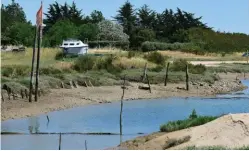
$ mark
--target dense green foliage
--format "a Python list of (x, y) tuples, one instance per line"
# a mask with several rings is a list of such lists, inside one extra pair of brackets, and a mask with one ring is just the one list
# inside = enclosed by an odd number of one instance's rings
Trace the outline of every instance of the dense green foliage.
[(195, 126), (203, 125), (204, 124), (214, 120), (218, 118), (217, 117), (209, 116), (198, 116), (195, 111), (196, 110), (193, 110), (191, 115), (190, 115), (188, 119), (185, 120), (171, 121), (166, 124), (161, 125), (160, 127), (160, 131), (163, 132), (170, 132), (179, 130)]
[(166, 62), (165, 62), (167, 58), (168, 57), (163, 56), (161, 53), (157, 52), (151, 52), (147, 54), (143, 57), (146, 59), (151, 62), (161, 65), (165, 65)]
[[(95, 10), (89, 15), (84, 15), (83, 10), (77, 8), (76, 2), (60, 4), (57, 1), (49, 5), (48, 9), (45, 13), (44, 23), (46, 26), (43, 31), (43, 46), (50, 47), (54, 47), (60, 45), (63, 39), (70, 38), (77, 38), (83, 41), (106, 41), (109, 43), (99, 46), (112, 46), (113, 41), (118, 41), (118, 43), (129, 42), (128, 47), (135, 49), (142, 49), (143, 51), (166, 50), (179, 50), (199, 54), (203, 54), (206, 52), (214, 52), (227, 53), (237, 51), (244, 51), (249, 48), (249, 35), (238, 33), (217, 32), (213, 30), (207, 24), (202, 22), (202, 17), (197, 17), (192, 13), (184, 11), (179, 8), (174, 11), (171, 9), (166, 9), (160, 13), (150, 9), (148, 5), (144, 5), (140, 8), (135, 8), (128, 0), (117, 10), (117, 14), (113, 16), (116, 22), (110, 21), (105, 19), (101, 11)], [(35, 28), (31, 23), (26, 20), (25, 13), (20, 5), (13, 0), (12, 2), (6, 6), (2, 5), (1, 10), (1, 16), (2, 44), (22, 44), (26, 46), (32, 46)]]

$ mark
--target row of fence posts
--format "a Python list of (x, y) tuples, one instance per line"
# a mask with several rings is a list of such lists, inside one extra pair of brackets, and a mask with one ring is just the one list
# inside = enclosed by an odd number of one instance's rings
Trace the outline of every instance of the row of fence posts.
[[(8, 94), (7, 98), (8, 100), (12, 100), (11, 99), (12, 96), (13, 100), (15, 100), (20, 96), (21, 99), (26, 99), (24, 98), (28, 99), (29, 97), (29, 93), (27, 89), (21, 89), (20, 92), (19, 96), (17, 92), (16, 94), (10, 87), (8, 87), (5, 89), (7, 92), (7, 96)], [(4, 99), (3, 91), (1, 91), (1, 99), (3, 102), (7, 99), (5, 97)], [(38, 89), (38, 96), (41, 96), (41, 91), (42, 90)]]

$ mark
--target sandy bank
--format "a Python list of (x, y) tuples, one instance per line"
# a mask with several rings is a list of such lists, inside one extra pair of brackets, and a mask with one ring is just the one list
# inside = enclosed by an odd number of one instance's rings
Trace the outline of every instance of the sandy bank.
[[(85, 105), (90, 104), (94, 104), (109, 103), (115, 101), (119, 101), (122, 94), (122, 90), (120, 86), (102, 86), (98, 87), (83, 87), (71, 89), (52, 89), (50, 94), (41, 97), (38, 102), (29, 103), (27, 99), (9, 100), (5, 99), (5, 100), (1, 105), (1, 120), (3, 121), (9, 119), (21, 118), (24, 117), (33, 116), (57, 110), (61, 110)], [(184, 88), (186, 83), (172, 84), (168, 84), (166, 88), (162, 85), (152, 85), (152, 93), (149, 93), (149, 91), (143, 90), (138, 89), (139, 83), (131, 83), (131, 84), (125, 92), (125, 97), (124, 97), (127, 101), (136, 99), (157, 98), (175, 97), (206, 96), (211, 96), (218, 93), (224, 93), (232, 91), (237, 91), (245, 88), (240, 82), (239, 80), (235, 80), (238, 74), (220, 74), (221, 80), (216, 82), (211, 85), (204, 83), (200, 83), (197, 81), (191, 83), (190, 88), (190, 92), (182, 89), (177, 89), (177, 87)]]
[(249, 113), (245, 114), (232, 114), (226, 115), (206, 124), (199, 126), (186, 129), (169, 133), (155, 133), (147, 136), (141, 137), (136, 138), (135, 140), (131, 140), (123, 143), (115, 149), (127, 149), (138, 150), (136, 149), (142, 150), (146, 149), (147, 150), (162, 150), (168, 140), (168, 142), (173, 139), (176, 140), (182, 139), (184, 137), (190, 137), (190, 140), (182, 144), (169, 148), (167, 149), (184, 149), (189, 146), (203, 147), (208, 146), (223, 146), (229, 148), (236, 148), (249, 145)]

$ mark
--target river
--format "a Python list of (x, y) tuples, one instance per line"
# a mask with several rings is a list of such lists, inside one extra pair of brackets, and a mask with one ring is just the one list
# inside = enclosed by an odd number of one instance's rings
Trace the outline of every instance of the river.
[[(22, 149), (29, 150), (58, 150), (59, 134), (43, 135), (31, 135), (28, 133), (43, 132), (53, 132), (64, 133), (69, 132), (92, 133), (119, 133), (119, 121), (120, 103), (117, 102), (109, 104), (92, 105), (59, 111), (52, 112), (43, 115), (32, 117), (3, 121), (1, 124), (1, 128), (2, 132), (14, 132), (27, 133), (24, 135), (1, 135), (1, 149), (8, 150)], [(122, 141), (134, 138), (138, 136), (147, 134), (158, 131), (161, 124), (174, 120), (186, 119), (194, 108), (198, 115), (211, 115), (216, 116), (231, 113), (240, 113), (249, 112), (249, 89), (246, 90), (223, 95), (218, 95), (212, 98), (204, 97), (195, 97), (181, 98), (175, 97), (164, 99), (159, 99), (124, 101), (123, 118), (123, 132)], [(62, 134), (62, 149), (79, 150), (85, 149), (85, 139), (87, 142), (87, 149), (104, 149), (116, 146), (120, 143), (120, 135), (93, 135), (71, 134)], [(249, 86), (249, 81), (244, 80), (242, 84)], [(47, 114), (49, 118), (49, 123), (47, 119)]]

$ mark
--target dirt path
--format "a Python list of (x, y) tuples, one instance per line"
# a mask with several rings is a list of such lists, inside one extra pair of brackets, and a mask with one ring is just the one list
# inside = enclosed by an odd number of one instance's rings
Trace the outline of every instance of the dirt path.
[(181, 144), (167, 149), (177, 149), (179, 150), (184, 149), (189, 146), (203, 147), (210, 146), (223, 146), (229, 148), (236, 148), (245, 146), (249, 146), (249, 114), (232, 114), (226, 115), (206, 124), (199, 126), (186, 129), (169, 133), (155, 133), (147, 136), (141, 137), (136, 138), (135, 140), (131, 140), (123, 143), (120, 147), (116, 148), (117, 149), (121, 148), (125, 149), (140, 150), (160, 150), (165, 149), (166, 144), (171, 140), (177, 140), (189, 137), (191, 139), (186, 142)]
[(190, 61), (190, 63), (195, 65), (200, 64), (207, 66), (219, 66), (219, 64), (225, 63), (225, 64), (240, 63), (247, 63), (247, 61)]
[[(119, 101), (122, 94), (122, 90), (120, 86), (101, 86), (99, 87), (83, 87), (71, 89), (52, 89), (50, 94), (41, 97), (38, 102), (29, 103), (27, 99), (11, 100), (6, 99), (1, 105), (1, 113), (2, 121), (5, 120), (37, 115), (57, 110), (61, 110), (85, 105), (90, 104), (94, 104), (109, 103), (115, 101)], [(129, 100), (139, 99), (146, 98), (155, 98), (172, 97), (176, 96), (179, 97), (202, 96), (210, 96), (219, 93), (234, 91), (244, 88), (242, 84), (235, 80), (238, 74), (223, 74), (219, 76), (221, 76), (222, 80), (212, 85), (201, 83), (195, 82), (195, 84), (190, 85), (190, 92), (183, 89), (177, 89), (177, 87), (181, 88), (185, 88), (185, 83), (175, 84), (168, 84), (166, 88), (162, 85), (152, 85), (152, 93), (149, 93), (149, 91), (137, 89), (140, 84), (136, 83), (131, 83), (127, 90), (125, 90), (125, 95), (124, 99)], [(4, 96), (6, 98), (8, 97)]]

